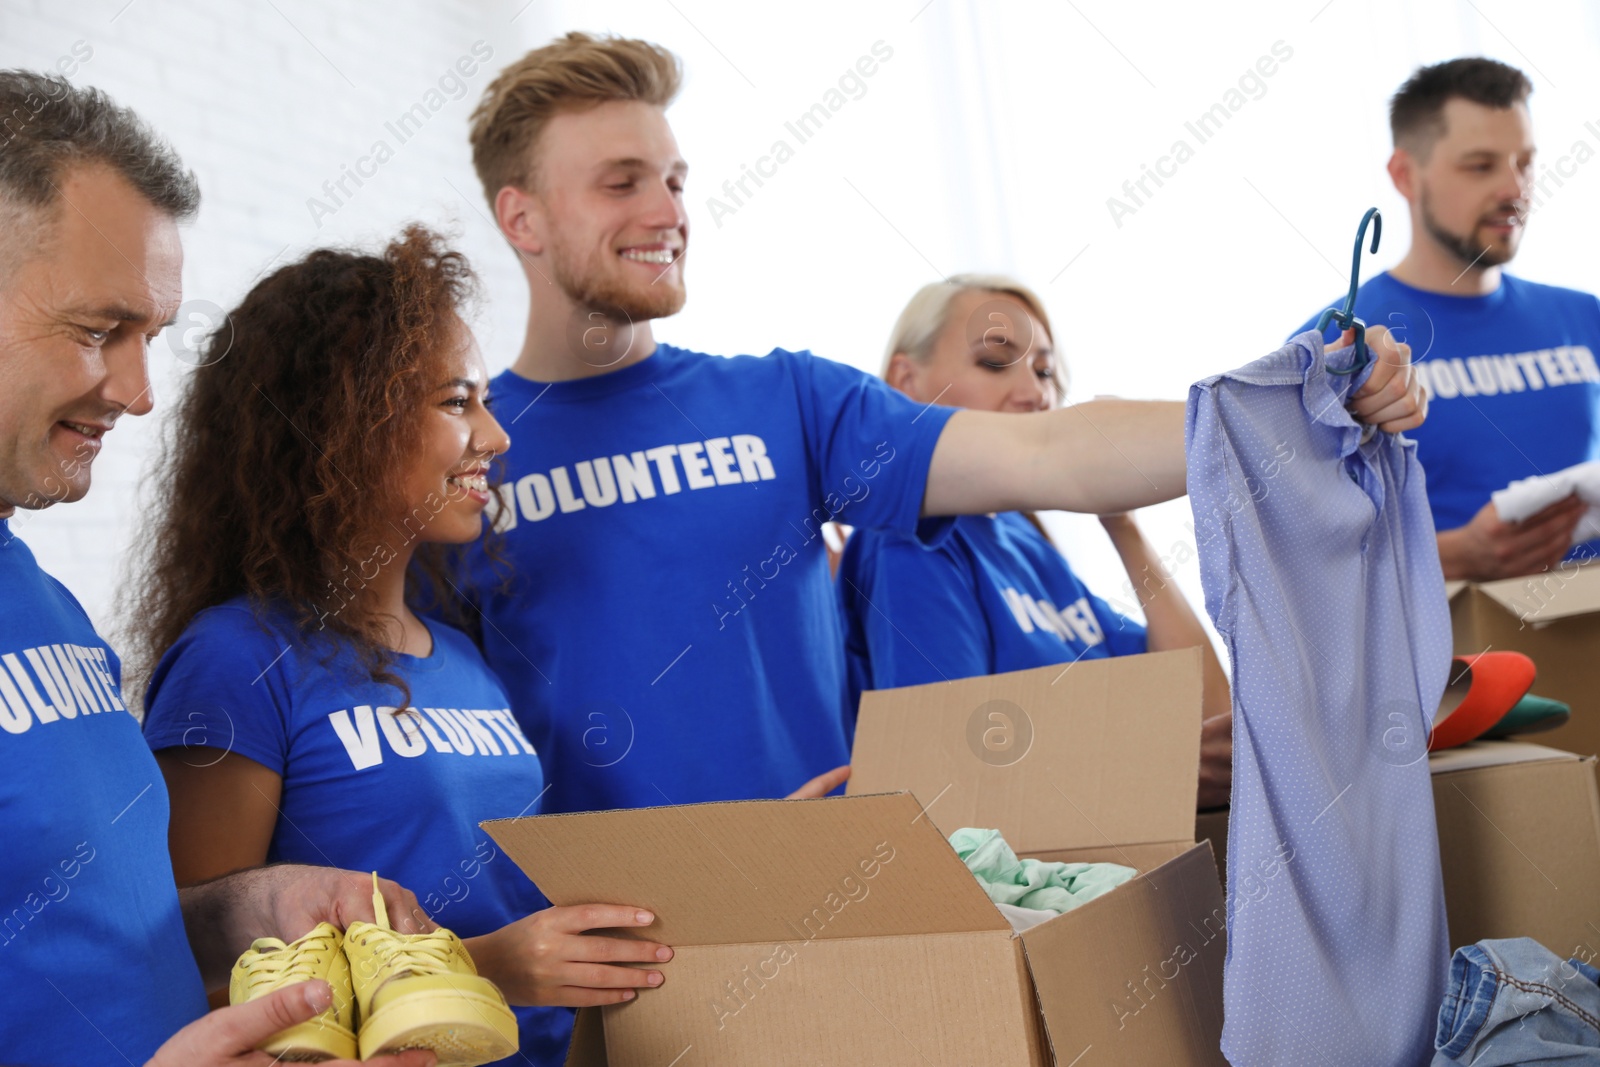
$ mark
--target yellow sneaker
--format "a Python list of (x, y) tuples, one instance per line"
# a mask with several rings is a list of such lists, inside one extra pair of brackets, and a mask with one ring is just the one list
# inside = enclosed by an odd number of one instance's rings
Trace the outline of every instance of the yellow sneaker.
[(276, 938), (259, 938), (235, 963), (230, 979), (229, 1002), (235, 1006), (297, 982), (321, 978), (333, 987), (332, 1005), (318, 1016), (276, 1034), (257, 1048), (286, 1062), (320, 1062), (333, 1059), (354, 1059), (357, 1052), (351, 974), (342, 946), (343, 934), (326, 921), (288, 945)]
[(361, 1059), (412, 1048), (433, 1049), (440, 1067), (471, 1067), (507, 1057), (518, 1050), (518, 1022), (497, 987), (478, 973), (461, 939), (447, 929), (412, 936), (392, 931), (374, 872), (374, 906), (376, 923), (352, 922), (345, 931), (344, 943), (360, 1017), (359, 1046)]

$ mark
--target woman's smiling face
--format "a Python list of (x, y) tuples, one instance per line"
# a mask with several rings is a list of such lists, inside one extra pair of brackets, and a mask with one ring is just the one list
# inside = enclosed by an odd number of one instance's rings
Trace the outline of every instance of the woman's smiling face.
[(449, 350), (437, 364), (439, 378), (421, 413), (423, 424), (417, 459), (407, 480), (406, 497), (411, 510), (396, 524), (426, 543), (463, 543), (476, 539), (482, 532), (483, 511), (490, 498), (488, 479), (491, 460), (509, 447), (509, 437), (487, 408), (488, 373), (470, 330), (461, 322), (453, 332)]

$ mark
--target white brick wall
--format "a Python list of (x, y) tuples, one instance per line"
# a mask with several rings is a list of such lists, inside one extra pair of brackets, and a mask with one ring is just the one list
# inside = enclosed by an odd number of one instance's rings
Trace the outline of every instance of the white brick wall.
[[(497, 297), (476, 324), (486, 352), (500, 352), (521, 336), (520, 274), (487, 223), (466, 146), (466, 119), (478, 95), (498, 68), (549, 32), (528, 15), (511, 22), (517, 8), (455, 0), (409, 0), (370, 5), (254, 0), (213, 4), (182, 0), (141, 0), (83, 4), (39, 0), (0, 6), (0, 65), (49, 69), (80, 40), (94, 50), (72, 80), (101, 87), (137, 110), (171, 140), (199, 177), (204, 197), (199, 219), (185, 229), (184, 297), (231, 307), (275, 257), (289, 258), (314, 245), (338, 242), (376, 243), (412, 218), (452, 228)], [(101, 626), (111, 623), (120, 564), (137, 527), (138, 481), (158, 432), (163, 400), (177, 391), (183, 370), (163, 339), (152, 348), (151, 365), (158, 405), (155, 416), (121, 422), (95, 465), (92, 493), (80, 503), (16, 517), (12, 522), (49, 570), (69, 585)], [(465, 96), (449, 101), (403, 146), (383, 126), (413, 104), (479, 40), (494, 54), (467, 82)], [(315, 224), (305, 202), (382, 137), (397, 151), (332, 217)], [(473, 200), (464, 203), (447, 181)]]

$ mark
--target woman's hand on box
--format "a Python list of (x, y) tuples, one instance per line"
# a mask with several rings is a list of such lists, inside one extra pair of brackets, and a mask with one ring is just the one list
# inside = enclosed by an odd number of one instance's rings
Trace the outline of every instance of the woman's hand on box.
[(789, 795), (784, 799), (808, 799), (825, 797), (850, 777), (851, 767), (847, 764), (835, 768), (810, 780)]
[(465, 940), (480, 973), (494, 981), (513, 1005), (582, 1007), (620, 1003), (635, 998), (637, 989), (659, 986), (665, 979), (661, 971), (629, 965), (663, 963), (673, 958), (673, 949), (663, 944), (594, 932), (648, 926), (655, 917), (647, 910), (617, 905), (587, 904), (544, 909), (481, 937)]

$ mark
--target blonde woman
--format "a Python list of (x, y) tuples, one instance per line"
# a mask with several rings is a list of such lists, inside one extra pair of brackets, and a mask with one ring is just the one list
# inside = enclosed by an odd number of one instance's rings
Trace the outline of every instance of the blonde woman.
[[(915, 535), (884, 528), (858, 530), (846, 543), (837, 581), (846, 623), (852, 690), (886, 688), (1112, 656), (1190, 647), (1203, 649), (1204, 685), (1200, 808), (1223, 805), (1228, 799), (1231, 756), (1231, 699), (1225, 674), (1199, 620), (1128, 513), (1099, 517), (1117, 550), (1148, 621), (1142, 627), (1087, 590), (1031, 513), (1010, 512), (925, 520)], [(1059, 406), (1065, 389), (1048, 316), (1039, 298), (1023, 284), (999, 275), (959, 275), (919, 289), (900, 315), (887, 348), (882, 376), (892, 387), (923, 403), (999, 412), (1037, 412)]]

